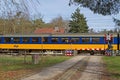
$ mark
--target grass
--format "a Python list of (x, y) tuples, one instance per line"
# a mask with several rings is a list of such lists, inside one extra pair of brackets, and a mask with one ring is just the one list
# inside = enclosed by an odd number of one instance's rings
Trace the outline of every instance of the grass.
[[(72, 57), (64, 56), (43, 56), (41, 57), (40, 55), (39, 60), (39, 64), (34, 64), (33, 65), (31, 56), (27, 56), (26, 59), (26, 63), (24, 63), (24, 56), (16, 56), (4, 55), (0, 55), (0, 77), (2, 77), (2, 80), (17, 80), (16, 78), (11, 76), (12, 75), (17, 77), (18, 75), (20, 78), (20, 74), (22, 76), (29, 73), (33, 72), (38, 71), (46, 67), (51, 66), (58, 63), (62, 62), (71, 58)], [(6, 76), (3, 76), (4, 75)]]
[(110, 74), (111, 72), (112, 77), (115, 79), (120, 80), (120, 57), (118, 56), (114, 56), (110, 57), (107, 56), (103, 57), (103, 59), (106, 65), (106, 69)]

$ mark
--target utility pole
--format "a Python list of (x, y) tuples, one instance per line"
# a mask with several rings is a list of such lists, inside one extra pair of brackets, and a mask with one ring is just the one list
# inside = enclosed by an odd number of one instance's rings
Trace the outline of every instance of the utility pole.
[(117, 28), (117, 50), (119, 55), (120, 42), (120, 37), (119, 33), (120, 29), (120, 27), (119, 29), (120, 25), (118, 25)]
[(118, 30), (117, 36), (117, 40), (118, 44), (117, 42), (117, 49), (119, 54), (119, 50), (120, 46), (119, 48), (120, 44), (119, 41), (120, 43), (120, 37), (119, 32)]

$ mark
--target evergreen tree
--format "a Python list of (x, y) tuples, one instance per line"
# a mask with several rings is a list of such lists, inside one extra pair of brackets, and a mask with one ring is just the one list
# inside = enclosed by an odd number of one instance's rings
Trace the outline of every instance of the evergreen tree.
[(85, 19), (83, 14), (80, 14), (80, 9), (78, 7), (74, 13), (73, 12), (71, 16), (72, 20), (70, 20), (69, 25), (70, 29), (69, 32), (72, 33), (87, 33), (88, 31), (88, 27), (86, 21), (86, 17)]

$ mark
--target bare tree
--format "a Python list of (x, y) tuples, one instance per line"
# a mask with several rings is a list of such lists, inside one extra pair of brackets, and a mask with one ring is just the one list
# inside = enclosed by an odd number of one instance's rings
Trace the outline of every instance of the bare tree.
[[(15, 33), (14, 34), (18, 33), (18, 30), (17, 29), (21, 27), (18, 25), (22, 24), (27, 25), (26, 26), (28, 27), (30, 25), (31, 10), (32, 11), (38, 13), (37, 9), (35, 9), (37, 5), (38, 6), (40, 4), (39, 0), (0, 0), (0, 16), (4, 22), (3, 25), (4, 23), (4, 27), (2, 29), (4, 30), (2, 30), (3, 32), (1, 33), (6, 34), (11, 33), (11, 34)], [(22, 28), (25, 26), (21, 26)], [(29, 25), (28, 25), (25, 24), (28, 24), (30, 24)], [(34, 10), (36, 11), (33, 11)]]

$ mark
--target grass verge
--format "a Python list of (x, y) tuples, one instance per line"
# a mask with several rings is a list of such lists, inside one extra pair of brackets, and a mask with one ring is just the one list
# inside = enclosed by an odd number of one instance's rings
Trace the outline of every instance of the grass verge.
[(64, 56), (43, 56), (41, 57), (40, 55), (39, 60), (39, 64), (34, 64), (33, 65), (31, 56), (27, 56), (26, 59), (26, 63), (24, 63), (24, 56), (12, 56), (0, 55), (0, 76), (1, 80), (16, 80), (21, 77), (27, 74), (29, 74), (36, 71), (40, 71), (42, 69), (46, 67), (51, 66), (58, 63), (62, 62), (71, 58), (72, 57)]
[(119, 56), (115, 56), (109, 57), (110, 56), (105, 56), (104, 58), (103, 56), (104, 63), (105, 61), (106, 69), (108, 72), (109, 74), (110, 72), (111, 78), (114, 78), (114, 80), (120, 80), (120, 57)]

